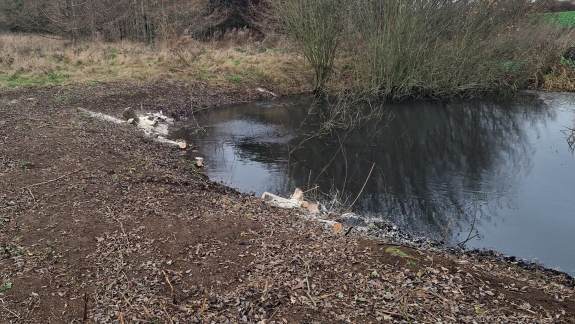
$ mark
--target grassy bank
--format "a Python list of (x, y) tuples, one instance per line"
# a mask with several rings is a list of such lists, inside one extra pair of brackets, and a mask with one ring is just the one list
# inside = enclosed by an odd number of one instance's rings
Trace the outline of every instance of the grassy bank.
[[(247, 31), (237, 31), (226, 35), (220, 42), (200, 42), (184, 37), (170, 43), (157, 45), (129, 42), (108, 43), (104, 42), (84, 42), (73, 44), (64, 39), (27, 34), (7, 33), (0, 35), (0, 88), (78, 84), (121, 82), (144, 83), (163, 81), (203, 82), (223, 89), (252, 89), (262, 87), (280, 94), (295, 94), (309, 92), (314, 88), (314, 70), (294, 43), (280, 37), (273, 41), (256, 41), (246, 36)], [(528, 87), (548, 91), (575, 91), (575, 65), (561, 59), (560, 49), (566, 46), (557, 46), (557, 53), (541, 64), (530, 77)], [(357, 88), (361, 78), (353, 68), (353, 64), (361, 64), (356, 52), (345, 52), (336, 56), (326, 87), (334, 91), (347, 91)], [(568, 45), (572, 30), (559, 31), (554, 29), (554, 35), (560, 37), (554, 41)], [(509, 61), (503, 68), (513, 70), (513, 62)], [(502, 86), (507, 80), (501, 79)]]
[(247, 38), (244, 31), (238, 31), (226, 36), (225, 40), (215, 43), (201, 43), (188, 38), (183, 38), (168, 44), (152, 46), (141, 43), (126, 42), (114, 43), (94, 42), (70, 43), (66, 40), (26, 34), (0, 34), (0, 87), (63, 85), (74, 83), (90, 84), (100, 82), (149, 82), (165, 80), (200, 81), (220, 87), (245, 88), (263, 87), (286, 93), (309, 92), (312, 75), (305, 63), (288, 44), (277, 41), (270, 45), (252, 41)]

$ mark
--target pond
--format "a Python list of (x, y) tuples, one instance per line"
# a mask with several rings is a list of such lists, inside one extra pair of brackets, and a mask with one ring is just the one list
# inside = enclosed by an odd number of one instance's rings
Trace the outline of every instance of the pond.
[(222, 182), (241, 191), (260, 195), (265, 191), (288, 196), (295, 186), (305, 189), (319, 186), (313, 193), (322, 192), (351, 204), (357, 198), (352, 207), (357, 214), (381, 218), (397, 225), (411, 234), (441, 240), (447, 228), (446, 244), (454, 245), (465, 240), (471, 232), (475, 237), (465, 245), (469, 248), (485, 248), (533, 261), (575, 276), (575, 254), (571, 250), (575, 245), (575, 157), (569, 139), (575, 113), (575, 96), (571, 94), (522, 93), (511, 100), (500, 101), (422, 102), (385, 105), (389, 119), (328, 138), (307, 138), (317, 127), (314, 115), (308, 115), (310, 98), (287, 98), (234, 105), (200, 113), (188, 121), (187, 127), (172, 131), (171, 138), (184, 138), (200, 150), (189, 157), (201, 156), (205, 158), (205, 171), (212, 180)]

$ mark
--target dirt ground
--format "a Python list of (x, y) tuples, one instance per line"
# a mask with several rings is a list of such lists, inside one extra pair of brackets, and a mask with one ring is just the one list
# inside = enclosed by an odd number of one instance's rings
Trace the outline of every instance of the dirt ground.
[(335, 231), (305, 217), (302, 210), (287, 211), (265, 206), (261, 201), (210, 181), (184, 158), (188, 153), (153, 141), (127, 125), (115, 125), (90, 118), (78, 111), (80, 107), (120, 117), (123, 109), (129, 106), (151, 110), (173, 111), (183, 117), (189, 112), (234, 102), (259, 99), (261, 94), (213, 88), (202, 84), (159, 83), (153, 84), (103, 84), (32, 89), (6, 90), (0, 93), (0, 323), (413, 323), (575, 323), (574, 279), (539, 267), (525, 269), (518, 264), (489, 257), (461, 255), (388, 244), (369, 237)]

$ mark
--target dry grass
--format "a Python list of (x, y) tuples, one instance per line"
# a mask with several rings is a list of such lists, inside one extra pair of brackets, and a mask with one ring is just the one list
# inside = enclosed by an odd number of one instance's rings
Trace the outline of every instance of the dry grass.
[(575, 91), (575, 67), (570, 67), (560, 63), (558, 63), (551, 67), (550, 72), (549, 72), (541, 77), (541, 82), (540, 89), (547, 91), (562, 91), (571, 92)]
[(234, 31), (222, 36), (221, 41), (203, 43), (184, 37), (167, 44), (151, 46), (139, 43), (125, 42), (117, 43), (87, 42), (72, 44), (65, 40), (25, 34), (0, 34), (0, 87), (15, 87), (19, 86), (120, 81), (147, 82), (161, 80), (174, 80), (201, 81), (220, 86), (252, 87), (257, 86), (276, 88), (283, 88), (288, 92), (296, 93), (306, 91), (311, 79), (311, 71), (286, 42), (274, 42), (277, 47), (265, 47), (269, 44), (254, 41), (247, 30)]
[[(247, 29), (229, 31), (224, 35), (218, 35), (219, 40), (202, 43), (185, 36), (164, 44), (149, 45), (125, 41), (120, 43), (88, 42), (73, 44), (65, 40), (26, 34), (0, 34), (0, 88), (27, 86), (64, 85), (74, 83), (90, 84), (100, 82), (126, 81), (131, 82), (147, 82), (167, 80), (203, 81), (218, 87), (251, 88), (259, 86), (288, 94), (307, 92), (313, 87), (313, 71), (290, 42), (280, 35), (271, 35), (262, 41), (256, 41)], [(548, 91), (575, 91), (575, 69), (557, 62), (545, 73), (539, 73), (534, 83), (538, 88)], [(327, 86), (334, 89), (351, 89), (356, 77), (351, 68), (356, 58), (349, 55), (342, 55), (336, 59), (333, 76)]]

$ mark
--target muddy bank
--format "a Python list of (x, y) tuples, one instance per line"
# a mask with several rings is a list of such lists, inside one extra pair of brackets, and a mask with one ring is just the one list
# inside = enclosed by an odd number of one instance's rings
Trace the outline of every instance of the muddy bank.
[[(304, 218), (299, 210), (285, 210), (269, 207), (256, 198), (244, 195), (211, 181), (182, 157), (180, 149), (155, 142), (135, 129), (83, 116), (76, 108), (81, 107), (119, 117), (126, 106), (148, 105), (150, 110), (162, 110), (169, 106), (179, 107), (181, 113), (189, 112), (184, 105), (192, 90), (173, 91), (174, 85), (145, 86), (139, 92), (136, 85), (102, 85), (91, 93), (84, 87), (9, 91), (0, 94), (0, 316), (6, 323), (78, 322), (97, 323), (371, 323), (381, 321), (395, 323), (464, 322), (492, 323), (500, 321), (534, 323), (569, 323), (575, 320), (574, 292), (568, 278), (538, 269), (530, 270), (496, 259), (480, 259), (433, 250), (387, 243), (359, 233), (346, 235)], [(233, 101), (234, 96), (214, 99), (213, 105)], [(208, 92), (201, 100), (209, 107), (212, 94)], [(166, 103), (157, 98), (171, 98)]]

